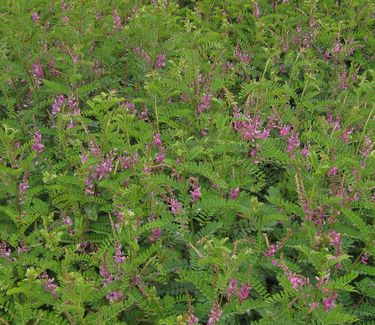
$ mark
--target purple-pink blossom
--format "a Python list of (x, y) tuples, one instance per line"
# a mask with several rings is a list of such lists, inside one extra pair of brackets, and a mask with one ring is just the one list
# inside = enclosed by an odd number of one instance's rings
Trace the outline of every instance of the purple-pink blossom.
[(268, 251), (263, 253), (264, 256), (269, 256), (267, 257), (274, 256), (279, 249), (280, 249), (281, 245), (279, 244), (271, 244)]
[(156, 133), (153, 135), (153, 139), (152, 144), (156, 147), (161, 147), (163, 144), (163, 142), (162, 142), (160, 133)]
[(120, 16), (117, 10), (115, 8), (113, 11), (113, 22), (116, 29), (121, 29), (122, 27), (121, 17)]
[(70, 216), (64, 216), (63, 219), (64, 224), (69, 225), (67, 226), (71, 226), (73, 225), (73, 221)]
[(22, 181), (19, 185), (19, 195), (22, 196), (23, 196), (29, 187), (28, 181), (26, 177), (24, 176)]
[(147, 121), (148, 119), (148, 111), (147, 107), (144, 107), (140, 113), (139, 118), (140, 119), (144, 121)]
[(158, 240), (161, 236), (162, 231), (161, 230), (160, 228), (154, 228), (151, 232), (151, 236), (149, 237), (150, 241), (154, 242)]
[(209, 109), (211, 105), (212, 99), (213, 98), (211, 94), (206, 94), (201, 97), (201, 101), (198, 107), (197, 111), (198, 115), (203, 113), (205, 111)]
[(116, 263), (120, 264), (125, 262), (126, 258), (123, 253), (122, 250), (122, 245), (118, 243), (117, 243), (115, 247), (115, 255), (113, 256), (116, 262)]
[(170, 207), (173, 214), (176, 215), (182, 212), (182, 205), (177, 199), (172, 197), (168, 199), (168, 203)]
[(298, 133), (294, 133), (289, 137), (288, 142), (287, 149), (288, 153), (292, 153), (294, 150), (300, 146), (300, 143)]
[(53, 104), (52, 105), (51, 115), (55, 115), (60, 112), (61, 109), (65, 102), (65, 98), (64, 95), (60, 95), (56, 97)]
[(288, 278), (291, 284), (292, 284), (292, 288), (295, 290), (297, 290), (300, 286), (304, 286), (306, 283), (305, 277), (299, 276), (293, 274), (288, 277)]
[(106, 299), (111, 303), (113, 303), (120, 300), (124, 297), (123, 293), (120, 291), (113, 291), (111, 292), (106, 295)]
[(288, 135), (292, 128), (290, 125), (285, 125), (281, 127), (280, 128), (279, 133), (281, 137), (285, 137), (288, 136)]
[(237, 279), (233, 278), (230, 281), (226, 291), (228, 299), (230, 299), (237, 291), (237, 287), (238, 283)]
[(155, 68), (158, 69), (165, 67), (166, 56), (165, 54), (161, 54), (157, 56), (155, 64)]
[(99, 270), (99, 274), (104, 278), (102, 283), (104, 287), (105, 286), (106, 286), (114, 280), (114, 276), (112, 275), (111, 275), (103, 261), (103, 263), (100, 266)]
[(249, 55), (250, 54), (244, 53), (243, 53), (241, 48), (240, 45), (237, 45), (236, 47), (235, 54), (240, 61), (246, 64), (248, 64), (250, 60)]
[(44, 145), (41, 143), (42, 137), (41, 133), (38, 131), (34, 133), (33, 141), (32, 145), (32, 149), (39, 153), (43, 152)]
[(249, 284), (245, 283), (243, 283), (240, 288), (238, 292), (239, 298), (239, 302), (241, 303), (249, 297), (249, 295), (251, 288)]
[(233, 189), (232, 189), (229, 194), (231, 199), (234, 200), (236, 200), (237, 199), (239, 195), (240, 189), (241, 188), (237, 187)]
[(211, 310), (207, 324), (208, 325), (215, 325), (219, 320), (222, 314), (222, 310), (220, 308), (219, 304), (215, 303), (211, 309)]
[(202, 195), (200, 189), (199, 185), (198, 187), (197, 185), (191, 193), (192, 201), (194, 202), (198, 201), (201, 197)]
[(337, 295), (336, 293), (332, 292), (328, 297), (323, 299), (323, 306), (324, 310), (328, 311), (336, 306), (335, 302)]
[(11, 254), (11, 250), (9, 246), (6, 241), (0, 240), (0, 257), (9, 257)]
[(368, 157), (372, 150), (373, 144), (371, 139), (367, 136), (365, 136), (364, 141), (361, 147), (360, 154), (361, 152), (362, 157)]
[(100, 180), (102, 179), (109, 174), (112, 170), (112, 166), (113, 158), (106, 158), (98, 165), (94, 174), (93, 175), (94, 178), (98, 180)]
[(188, 325), (192, 325), (199, 324), (199, 319), (194, 315), (193, 311), (189, 311), (188, 318)]
[(69, 96), (67, 102), (68, 107), (70, 111), (73, 115), (79, 115), (80, 113), (80, 109), (78, 107), (77, 99), (73, 96)]
[(333, 176), (337, 175), (338, 169), (335, 165), (334, 167), (333, 167), (329, 169), (327, 175), (329, 176)]
[(165, 159), (165, 154), (161, 152), (159, 152), (156, 157), (155, 160), (156, 163), (163, 163)]
[(31, 69), (31, 73), (34, 78), (39, 79), (43, 79), (44, 77), (44, 73), (42, 65), (40, 60), (38, 59), (32, 64)]
[[(267, 127), (262, 129), (262, 119), (258, 116), (251, 117), (246, 115), (246, 120), (242, 121), (241, 120), (233, 122), (233, 126), (235, 130), (241, 134), (243, 140), (248, 141), (254, 141), (258, 139), (267, 139), (270, 134), (270, 129)], [(233, 112), (233, 116), (236, 118), (242, 117), (238, 110)]]
[(259, 5), (258, 1), (255, 1), (253, 5), (253, 9), (254, 15), (257, 19), (258, 18), (260, 17), (260, 12)]
[(305, 145), (301, 152), (303, 156), (307, 157), (311, 154), (310, 153), (308, 145)]
[(31, 16), (32, 19), (35, 24), (38, 24), (39, 23), (40, 15), (39, 17), (38, 13), (34, 12)]

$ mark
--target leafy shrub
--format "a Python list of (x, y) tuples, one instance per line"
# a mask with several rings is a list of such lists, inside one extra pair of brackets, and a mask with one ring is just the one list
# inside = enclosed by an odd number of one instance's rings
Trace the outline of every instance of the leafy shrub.
[(81, 1), (5, 0), (1, 1), (0, 148), (0, 322), (6, 324), (290, 324), (370, 324), (375, 317), (374, 260), (374, 94), (374, 39), (371, 32), (374, 4), (370, 1), (286, 1), (203, 0), (199, 1)]

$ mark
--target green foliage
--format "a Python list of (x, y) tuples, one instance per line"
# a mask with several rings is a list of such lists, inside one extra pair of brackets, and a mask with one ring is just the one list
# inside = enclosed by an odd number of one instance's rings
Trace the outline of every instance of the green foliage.
[(0, 8), (0, 324), (193, 324), (196, 316), (201, 324), (372, 324), (375, 317), (374, 214), (374, 71), (373, 4), (370, 0), (336, 1), (161, 0), (93, 1), (2, 0)]

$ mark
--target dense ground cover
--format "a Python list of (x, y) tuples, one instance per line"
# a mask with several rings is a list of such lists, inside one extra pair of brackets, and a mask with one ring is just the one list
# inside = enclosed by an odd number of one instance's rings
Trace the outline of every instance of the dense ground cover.
[(373, 2), (369, 0), (186, 1), (94, 1), (1, 0), (0, 13), (0, 324), (370, 324), (375, 317), (374, 216), (374, 71)]

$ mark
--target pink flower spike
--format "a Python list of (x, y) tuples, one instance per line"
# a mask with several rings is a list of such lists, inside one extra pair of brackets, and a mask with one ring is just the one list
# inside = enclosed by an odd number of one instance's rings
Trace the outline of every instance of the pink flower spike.
[(159, 228), (154, 228), (152, 231), (152, 233), (150, 237), (149, 236), (150, 241), (154, 242), (158, 240), (161, 236), (161, 229)]
[(236, 279), (234, 278), (230, 280), (227, 290), (227, 296), (229, 300), (233, 295), (234, 295), (237, 290), (237, 285), (238, 283)]
[(193, 202), (194, 202), (198, 201), (201, 197), (202, 195), (200, 191), (200, 187), (197, 186), (191, 193), (191, 195)]
[(38, 12), (37, 14), (36, 12), (32, 14), (31, 17), (34, 23), (37, 24), (39, 23), (40, 15), (39, 17)]
[(260, 17), (260, 12), (259, 5), (258, 1), (255, 1), (253, 5), (253, 9), (254, 15), (257, 19)]
[(241, 188), (237, 187), (233, 189), (230, 192), (230, 197), (232, 200), (236, 200), (237, 199), (239, 195), (240, 189)]
[(239, 302), (241, 303), (249, 297), (249, 295), (251, 288), (247, 283), (243, 283), (239, 291)]

